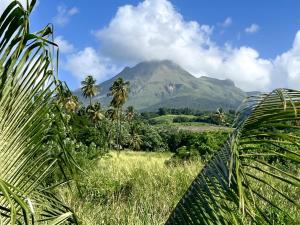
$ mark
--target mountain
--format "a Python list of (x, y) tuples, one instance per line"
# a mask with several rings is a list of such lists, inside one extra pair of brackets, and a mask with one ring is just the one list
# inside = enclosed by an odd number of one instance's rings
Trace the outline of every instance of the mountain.
[[(94, 97), (94, 101), (98, 101), (107, 106), (109, 103), (111, 98), (106, 96), (110, 87), (116, 78), (122, 77), (126, 80), (130, 81), (130, 87), (131, 91), (126, 105), (133, 105), (137, 110), (144, 111), (156, 110), (161, 107), (174, 108), (181, 108), (188, 107), (201, 110), (216, 110), (216, 108), (221, 107), (225, 109), (235, 109), (247, 95), (247, 94), (235, 86), (231, 80), (223, 80), (207, 77), (196, 78), (178, 65), (168, 60), (161, 61), (152, 61), (142, 62), (131, 68), (126, 66), (118, 75), (100, 84), (100, 94)], [(89, 104), (87, 100), (82, 98), (80, 90), (75, 91), (75, 93), (84, 104)]]

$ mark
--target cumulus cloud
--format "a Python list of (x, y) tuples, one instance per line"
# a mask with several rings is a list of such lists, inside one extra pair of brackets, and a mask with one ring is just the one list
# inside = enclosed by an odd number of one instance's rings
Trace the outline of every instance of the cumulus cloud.
[(79, 9), (77, 7), (73, 7), (69, 8), (63, 5), (59, 5), (57, 8), (57, 13), (55, 17), (53, 18), (53, 22), (57, 25), (62, 27), (68, 24), (72, 16), (73, 16), (78, 13), (79, 13)]
[(58, 44), (60, 52), (63, 53), (70, 53), (74, 52), (75, 48), (74, 48), (73, 44), (69, 43), (63, 36), (57, 36), (54, 40), (55, 43)]
[(99, 81), (103, 81), (113, 74), (117, 71), (117, 68), (113, 65), (111, 65), (109, 59), (100, 56), (100, 55), (94, 48), (90, 47), (87, 47), (82, 50), (68, 55), (66, 61), (63, 65), (63, 69), (64, 69), (71, 72), (72, 74), (76, 76), (78, 80), (82, 80), (83, 79), (88, 75), (92, 75)]
[(290, 88), (299, 89), (300, 89), (300, 29), (296, 34), (293, 45), (291, 49), (276, 57), (274, 61), (274, 71), (273, 69), (274, 76), (274, 80), (277, 82), (274, 82), (273, 86), (285, 86)]
[[(235, 47), (228, 44), (221, 46), (217, 45), (211, 38), (214, 27), (193, 21), (186, 21), (168, 0), (145, 0), (136, 6), (126, 5), (119, 8), (115, 16), (106, 27), (94, 32), (94, 34), (101, 44), (101, 49), (97, 51), (91, 47), (87, 47), (79, 51), (74, 50), (73, 46), (62, 37), (57, 37), (57, 41), (66, 53), (66, 60), (63, 65), (64, 69), (69, 71), (81, 80), (88, 74), (92, 74), (100, 81), (107, 79), (119, 72), (119, 68), (112, 65), (132, 65), (141, 61), (167, 59), (172, 60), (197, 77), (202, 76), (208, 76), (220, 79), (232, 79), (237, 86), (247, 91), (257, 90), (264, 91), (279, 87), (287, 87), (300, 89), (300, 29), (296, 34), (293, 46), (287, 51), (279, 55), (274, 59), (265, 59), (260, 56), (258, 51), (248, 46)], [(257, 24), (257, 28), (249, 26), (249, 33), (259, 29)]]
[(255, 33), (259, 31), (260, 28), (259, 25), (255, 24), (251, 24), (250, 26), (245, 28), (245, 32), (251, 34), (251, 33)]
[[(166, 0), (145, 0), (136, 6), (126, 5), (119, 8), (115, 16), (111, 21), (108, 26), (95, 32), (95, 35), (101, 43), (103, 54), (118, 62), (123, 62), (132, 63), (147, 60), (171, 59), (196, 76), (209, 76), (222, 79), (227, 78), (232, 79), (237, 85), (245, 90), (263, 90), (269, 85), (270, 81), (272, 62), (268, 60), (261, 59), (258, 52), (254, 49), (245, 46), (237, 48), (228, 45), (224, 46), (219, 46), (211, 40), (211, 35), (213, 31), (213, 27), (193, 21), (186, 21), (176, 10), (170, 2)], [(231, 20), (229, 18), (225, 24), (229, 25)]]
[(221, 25), (221, 27), (225, 28), (230, 26), (232, 23), (233, 22), (231, 17), (227, 17), (220, 25)]

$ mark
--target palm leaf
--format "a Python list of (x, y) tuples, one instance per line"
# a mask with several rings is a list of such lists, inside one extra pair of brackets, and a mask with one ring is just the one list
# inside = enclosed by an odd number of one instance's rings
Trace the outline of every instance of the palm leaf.
[[(64, 204), (57, 200), (55, 204), (51, 204), (55, 198), (42, 190), (44, 179), (51, 174), (62, 158), (41, 148), (45, 134), (50, 126), (49, 112), (54, 105), (50, 104), (50, 99), (55, 91), (57, 82), (53, 74), (52, 57), (52, 50), (55, 44), (51, 42), (52, 34), (52, 29), (48, 26), (36, 33), (30, 33), (29, 26), (29, 15), (33, 8), (36, 1), (32, 0), (26, 9), (17, 1), (12, 1), (0, 17), (0, 133), (0, 224), (34, 224), (35, 220), (45, 221), (45, 212), (52, 213), (51, 224), (59, 224), (66, 220), (76, 222), (73, 218), (74, 214), (66, 207), (60, 207)], [(58, 151), (64, 152), (64, 148)]]
[(247, 99), (241, 107), (235, 123), (235, 129), (221, 150), (205, 165), (175, 208), (166, 223), (167, 225), (202, 224), (281, 224), (276, 216), (283, 215), (286, 224), (299, 224), (296, 213), (300, 208), (300, 182), (299, 171), (300, 153), (299, 149), (300, 143), (298, 122), (300, 105), (300, 92), (286, 89), (276, 89), (270, 93)]

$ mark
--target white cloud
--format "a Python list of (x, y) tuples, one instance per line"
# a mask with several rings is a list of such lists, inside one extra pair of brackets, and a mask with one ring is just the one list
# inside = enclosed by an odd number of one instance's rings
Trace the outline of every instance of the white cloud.
[(79, 9), (76, 7), (67, 8), (67, 7), (63, 5), (59, 5), (57, 8), (57, 13), (55, 17), (53, 18), (53, 22), (57, 25), (62, 27), (68, 24), (70, 20), (71, 17), (76, 14), (79, 13)]
[(220, 68), (219, 73), (224, 73), (224, 78), (228, 78), (234, 81), (237, 85), (239, 87), (245, 90), (265, 90), (270, 85), (271, 81), (271, 71), (273, 66), (271, 61), (259, 58), (259, 53), (255, 50), (251, 48), (247, 47), (242, 47), (238, 49), (230, 49), (230, 54), (225, 60)]
[(73, 7), (69, 9), (67, 13), (69, 13), (67, 14), (71, 16), (76, 14), (80, 12), (79, 11), (77, 7)]
[(245, 32), (248, 33), (254, 33), (258, 32), (260, 28), (259, 25), (255, 24), (251, 24), (250, 26), (245, 28)]
[(224, 28), (229, 27), (232, 23), (233, 22), (231, 17), (227, 17), (220, 25)]
[(74, 52), (75, 48), (74, 48), (73, 44), (69, 43), (63, 36), (57, 36), (54, 40), (55, 43), (58, 44), (60, 52), (63, 53), (70, 53)]
[(69, 71), (74, 75), (75, 75), (78, 80), (81, 80), (85, 78), (89, 74), (94, 76), (97, 80), (98, 81), (103, 81), (109, 77), (107, 76), (116, 75), (114, 74), (117, 70), (116, 67), (110, 64), (109, 59), (102, 57), (97, 53), (95, 49), (91, 47), (87, 47), (82, 50), (68, 55), (66, 61), (63, 65), (63, 69)]
[(102, 49), (98, 51), (91, 47), (87, 47), (80, 51), (75, 51), (71, 44), (62, 37), (56, 37), (66, 53), (66, 60), (62, 68), (69, 71), (81, 81), (87, 74), (91, 74), (101, 81), (107, 79), (118, 72), (118, 68), (111, 65), (131, 65), (146, 60), (171, 59), (196, 76), (208, 76), (223, 79), (232, 79), (237, 86), (247, 91), (252, 90), (267, 90), (278, 87), (286, 87), (300, 89), (300, 29), (296, 35), (292, 48), (273, 59), (264, 59), (260, 57), (259, 52), (252, 48), (246, 46), (234, 47), (228, 44), (219, 46), (211, 40), (213, 30), (211, 26), (200, 24), (194, 21), (185, 21), (168, 0), (146, 0), (136, 6), (127, 5), (120, 8), (107, 27), (94, 32), (101, 44)]
[(300, 89), (300, 30), (298, 30), (295, 37), (293, 45), (291, 49), (276, 57), (274, 61), (274, 71), (273, 69), (274, 77), (276, 82), (272, 85), (275, 86), (285, 86), (290, 88), (299, 89)]
[[(178, 13), (170, 2), (166, 0), (145, 0), (136, 6), (128, 5), (119, 8), (115, 16), (107, 27), (97, 31), (95, 35), (101, 43), (103, 54), (117, 62), (134, 63), (145, 60), (162, 59), (171, 59), (196, 76), (209, 76), (222, 79), (227, 78), (232, 79), (237, 85), (245, 90), (263, 90), (270, 84), (270, 68), (272, 68), (272, 61), (261, 59), (257, 51), (248, 47), (235, 48), (228, 45), (223, 47), (217, 46), (210, 38), (213, 31), (212, 27), (193, 21), (185, 21), (181, 14)], [(231, 21), (227, 19), (227, 25)]]

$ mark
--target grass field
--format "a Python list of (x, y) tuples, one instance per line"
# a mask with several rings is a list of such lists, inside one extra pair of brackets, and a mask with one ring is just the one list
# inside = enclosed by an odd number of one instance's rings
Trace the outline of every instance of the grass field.
[(86, 169), (87, 175), (83, 175), (78, 179), (82, 195), (80, 198), (75, 188), (72, 194), (67, 187), (59, 188), (58, 191), (68, 205), (70, 205), (76, 212), (84, 225), (100, 224), (111, 225), (163, 225), (170, 214), (171, 210), (183, 194), (202, 166), (200, 162), (189, 163), (174, 167), (166, 166), (165, 161), (171, 157), (171, 153), (129, 152), (112, 152), (97, 162)]
[(173, 120), (176, 117), (181, 116), (179, 117), (184, 117), (190, 119), (196, 118), (196, 116), (192, 115), (177, 115), (167, 114), (169, 115), (164, 115), (153, 118), (158, 124), (155, 126), (160, 126), (165, 125), (175, 127), (181, 130), (185, 130), (193, 132), (199, 132), (218, 131), (225, 131), (229, 132), (232, 131), (232, 128), (223, 126), (216, 125), (208, 123), (198, 122), (190, 122), (174, 123)]
[(231, 132), (233, 129), (229, 127), (220, 126), (216, 125), (207, 124), (201, 123), (203, 124), (198, 124), (194, 122), (195, 123), (175, 124), (173, 125), (177, 127), (177, 128), (181, 130), (185, 130), (193, 132), (203, 132), (220, 131), (224, 131)]
[(192, 115), (175, 115), (170, 114), (166, 115), (162, 115), (154, 118), (152, 119), (159, 123), (165, 123), (169, 124), (173, 123), (173, 119), (180, 116), (180, 117), (189, 118), (187, 119), (192, 119), (197, 118), (196, 116)]
[[(73, 184), (73, 192), (67, 186), (57, 188), (57, 192), (64, 200), (76, 213), (83, 225), (163, 225), (171, 211), (199, 171), (202, 166), (201, 162), (197, 161), (176, 165), (178, 166), (168, 166), (164, 163), (173, 155), (169, 153), (139, 152), (125, 151), (120, 152), (111, 152), (103, 158), (90, 165), (86, 165), (85, 171), (86, 173), (77, 178), (80, 192), (80, 194)], [(295, 225), (300, 223), (300, 215), (297, 213), (298, 209), (285, 201), (285, 210), (289, 211), (294, 219), (299, 222), (295, 224), (290, 222), (282, 213), (269, 209), (265, 209), (272, 217), (272, 224)], [(283, 187), (279, 181), (276, 188), (286, 194), (291, 198), (298, 201), (300, 194), (298, 190), (290, 185)], [(282, 199), (277, 197), (273, 198), (274, 192), (272, 188), (266, 188), (258, 186), (254, 181), (254, 187), (259, 188), (263, 188), (267, 198), (272, 199), (276, 202), (282, 202)], [(300, 176), (298, 167), (290, 167), (294, 170), (295, 176)], [(268, 177), (260, 176), (267, 181)], [(256, 173), (258, 172), (249, 170), (249, 172)], [(261, 203), (264, 209), (264, 204)]]

